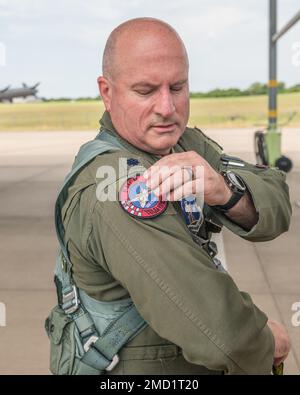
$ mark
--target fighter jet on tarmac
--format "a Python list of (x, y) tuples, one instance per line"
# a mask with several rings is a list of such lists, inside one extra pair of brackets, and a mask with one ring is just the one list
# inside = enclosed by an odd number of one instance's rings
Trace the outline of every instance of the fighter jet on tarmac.
[(32, 96), (36, 97), (36, 93), (38, 92), (37, 87), (40, 83), (35, 84), (34, 86), (30, 87), (23, 83), (23, 86), (19, 88), (14, 88), (10, 89), (10, 85), (5, 88), (2, 90), (0, 90), (0, 102), (7, 101), (13, 102), (13, 98), (23, 97), (24, 99), (28, 96)]

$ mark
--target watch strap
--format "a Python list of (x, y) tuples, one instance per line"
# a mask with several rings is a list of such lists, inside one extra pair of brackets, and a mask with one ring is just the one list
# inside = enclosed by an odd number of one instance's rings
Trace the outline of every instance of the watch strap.
[(217, 205), (211, 207), (213, 208), (223, 212), (226, 212), (236, 205), (239, 200), (245, 195), (243, 194), (245, 193), (236, 191), (237, 192), (233, 192), (233, 194), (227, 203), (223, 205)]
[[(220, 211), (225, 212), (226, 212), (236, 205), (241, 198), (242, 198), (245, 193), (246, 189), (246, 187), (243, 188), (243, 190), (239, 188), (236, 184), (233, 183), (232, 179), (229, 179), (229, 173), (234, 173), (230, 171), (225, 171), (221, 173), (223, 176), (226, 183), (232, 192), (233, 193), (231, 197), (228, 202), (223, 205), (219, 205), (213, 206), (212, 207)], [(238, 180), (243, 184), (244, 184), (242, 180)], [(239, 175), (235, 174), (234, 174), (236, 178)]]

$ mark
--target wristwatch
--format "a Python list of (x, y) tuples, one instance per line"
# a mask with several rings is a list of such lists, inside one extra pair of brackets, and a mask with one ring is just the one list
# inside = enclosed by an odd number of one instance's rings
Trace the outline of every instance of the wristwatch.
[(228, 170), (221, 173), (221, 174), (224, 178), (225, 181), (233, 193), (233, 194), (227, 203), (223, 205), (219, 205), (211, 206), (219, 211), (226, 212), (234, 206), (244, 195), (247, 189), (245, 184), (240, 176), (232, 171)]

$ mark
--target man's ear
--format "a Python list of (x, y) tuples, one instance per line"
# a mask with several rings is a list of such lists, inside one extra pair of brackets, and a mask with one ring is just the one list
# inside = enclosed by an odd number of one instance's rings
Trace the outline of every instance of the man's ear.
[(105, 77), (101, 76), (100, 75), (97, 79), (98, 86), (100, 95), (102, 97), (105, 107), (107, 111), (110, 111), (111, 106), (111, 102), (112, 88), (110, 83)]

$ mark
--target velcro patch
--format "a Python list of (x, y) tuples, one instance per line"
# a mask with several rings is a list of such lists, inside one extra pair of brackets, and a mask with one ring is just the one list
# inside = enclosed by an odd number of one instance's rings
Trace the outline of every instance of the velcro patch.
[(128, 178), (121, 188), (119, 194), (119, 201), (122, 208), (129, 214), (134, 217), (144, 219), (148, 219), (156, 217), (162, 214), (166, 210), (167, 206), (167, 201), (163, 201), (158, 198), (151, 190), (149, 190), (146, 184), (146, 181), (142, 175), (137, 175), (134, 177)]
[(203, 218), (203, 213), (201, 207), (198, 205), (196, 197), (193, 195), (189, 195), (191, 196), (184, 197), (181, 201), (181, 209), (185, 219), (187, 227), (191, 232), (197, 234), (203, 222), (204, 216)]

